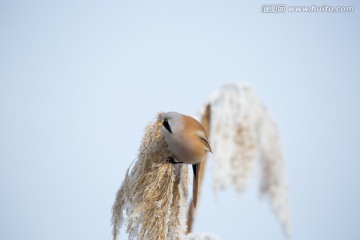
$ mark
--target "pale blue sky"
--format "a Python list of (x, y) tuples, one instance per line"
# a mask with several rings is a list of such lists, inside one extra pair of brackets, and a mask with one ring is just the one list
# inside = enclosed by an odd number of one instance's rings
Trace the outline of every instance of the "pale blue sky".
[[(360, 96), (360, 4), (356, 1), (341, 1), (341, 5), (355, 5), (355, 13), (297, 13), (267, 14), (261, 13), (261, 6), (266, 3), (279, 3), (309, 5), (338, 5), (340, 1), (250, 1), (246, 2), (234, 1), (117, 1), (0, 1), (0, 239), (9, 240), (111, 239), (111, 207), (127, 168), (136, 157), (144, 127), (161, 111), (176, 111), (192, 115), (196, 114), (205, 99), (221, 85), (236, 81), (248, 81), (266, 105), (279, 125), (286, 162), (285, 169), (290, 185), (290, 194), (294, 240), (343, 239), (360, 239), (360, 147)], [(239, 239), (284, 239), (280, 227), (267, 202), (258, 200), (256, 181), (252, 183), (248, 192), (238, 197), (232, 190), (225, 192), (215, 201), (211, 189), (210, 169), (205, 183), (195, 230), (216, 233), (224, 240)]]

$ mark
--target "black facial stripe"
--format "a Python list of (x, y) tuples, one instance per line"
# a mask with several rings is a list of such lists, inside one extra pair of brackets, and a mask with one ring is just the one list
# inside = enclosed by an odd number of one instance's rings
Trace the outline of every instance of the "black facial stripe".
[(171, 133), (172, 133), (172, 131), (169, 124), (167, 119), (166, 118), (163, 122), (163, 126)]

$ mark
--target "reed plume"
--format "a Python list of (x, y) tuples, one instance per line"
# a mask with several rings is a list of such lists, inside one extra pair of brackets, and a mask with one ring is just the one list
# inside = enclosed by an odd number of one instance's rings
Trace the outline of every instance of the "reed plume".
[(115, 202), (112, 209), (113, 237), (115, 240), (122, 225), (126, 225), (126, 231), (129, 235), (129, 239), (149, 240), (184, 239), (186, 230), (186, 215), (188, 208), (187, 200), (188, 194), (188, 170), (187, 165), (179, 164), (174, 165), (166, 162), (167, 158), (171, 155), (168, 149), (162, 132), (160, 128), (159, 115), (157, 121), (148, 125), (141, 143), (137, 160), (132, 168), (127, 170), (124, 180), (116, 195)]

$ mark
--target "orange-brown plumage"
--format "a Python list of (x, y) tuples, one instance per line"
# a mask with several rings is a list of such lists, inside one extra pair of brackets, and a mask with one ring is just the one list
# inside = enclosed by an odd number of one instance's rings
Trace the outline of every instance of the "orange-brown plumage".
[(194, 174), (193, 195), (194, 208), (196, 206), (198, 190), (197, 178), (196, 177), (202, 160), (206, 159), (207, 152), (212, 152), (212, 150), (205, 131), (202, 125), (198, 121), (191, 117), (174, 112), (169, 112), (161, 115), (160, 120), (162, 127), (161, 127), (165, 137), (165, 141), (166, 141), (173, 158), (175, 159), (174, 163), (185, 163), (193, 165)]
[(208, 142), (206, 133), (202, 125), (196, 120), (192, 117), (173, 112), (169, 112), (162, 115), (162, 121), (167, 121), (169, 126), (169, 130), (164, 126), (164, 122), (162, 128), (166, 141), (171, 152), (176, 161), (191, 164), (195, 164), (201, 162), (206, 156), (207, 152), (211, 152), (211, 148), (209, 142)]

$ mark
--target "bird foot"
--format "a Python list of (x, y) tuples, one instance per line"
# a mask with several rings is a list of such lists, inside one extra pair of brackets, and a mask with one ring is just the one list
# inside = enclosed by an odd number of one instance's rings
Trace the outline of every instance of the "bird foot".
[(167, 163), (176, 164), (180, 164), (184, 162), (176, 162), (172, 157), (168, 157), (166, 161)]

